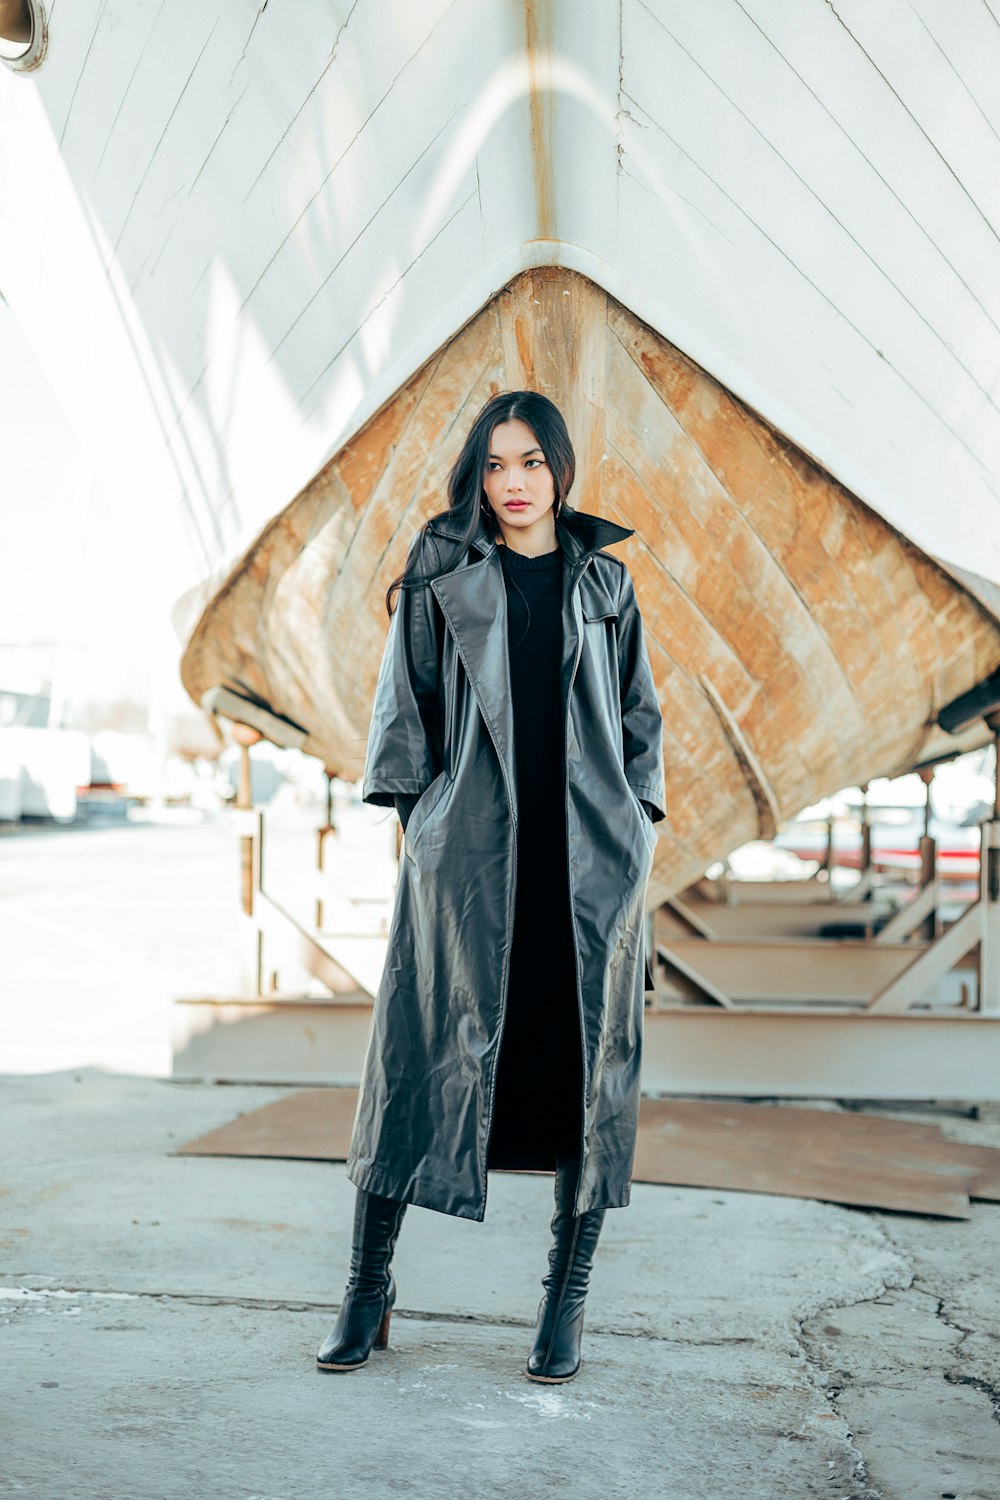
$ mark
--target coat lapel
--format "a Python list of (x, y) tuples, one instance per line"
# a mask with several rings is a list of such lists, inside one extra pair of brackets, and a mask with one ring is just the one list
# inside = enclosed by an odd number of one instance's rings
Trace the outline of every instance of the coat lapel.
[(476, 562), (466, 562), (432, 580), (431, 585), (452, 634), (467, 675), (503, 767), (512, 807), (517, 807), (513, 717), (507, 649), (507, 603), (499, 556), (493, 543)]
[[(513, 809), (517, 807), (514, 725), (508, 649), (507, 599), (498, 549), (481, 518), (470, 545), (478, 555), (474, 561), (465, 556), (455, 567), (433, 579), (430, 585), (441, 607), (504, 770)], [(633, 534), (632, 530), (607, 519), (563, 505), (555, 523), (564, 558), (562, 603), (564, 635), (562, 670), (563, 701), (571, 688), (582, 638), (582, 608), (577, 584), (595, 550)], [(429, 521), (429, 529), (458, 543), (465, 528), (448, 515)]]

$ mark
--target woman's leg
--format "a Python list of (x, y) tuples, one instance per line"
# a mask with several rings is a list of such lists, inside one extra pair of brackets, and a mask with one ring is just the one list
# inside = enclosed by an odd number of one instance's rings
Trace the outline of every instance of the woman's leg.
[(548, 1383), (560, 1383), (573, 1378), (580, 1366), (584, 1306), (594, 1254), (606, 1213), (605, 1209), (590, 1210), (580, 1215), (573, 1215), (574, 1191), (579, 1168), (579, 1157), (559, 1157), (555, 1177), (555, 1213), (552, 1221), (553, 1243), (549, 1253), (549, 1270), (542, 1279), (545, 1295), (540, 1305), (534, 1346), (528, 1358), (526, 1372), (530, 1378)]
[(317, 1354), (317, 1366), (331, 1370), (354, 1370), (365, 1364), (373, 1347), (383, 1348), (387, 1346), (390, 1317), (397, 1290), (389, 1267), (407, 1203), (357, 1188), (349, 1279), (336, 1324)]

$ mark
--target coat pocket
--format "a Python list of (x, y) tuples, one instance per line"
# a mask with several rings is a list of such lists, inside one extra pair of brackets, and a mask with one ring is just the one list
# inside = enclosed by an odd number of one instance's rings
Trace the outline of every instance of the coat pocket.
[(446, 770), (441, 770), (421, 793), (409, 814), (403, 838), (404, 850), (412, 860), (415, 841), (419, 839), (420, 830), (439, 801), (444, 789), (451, 784), (451, 779)]
[(658, 838), (655, 828), (641, 801), (629, 783), (629, 793), (634, 807), (641, 821), (644, 836), (651, 850), (655, 848)]

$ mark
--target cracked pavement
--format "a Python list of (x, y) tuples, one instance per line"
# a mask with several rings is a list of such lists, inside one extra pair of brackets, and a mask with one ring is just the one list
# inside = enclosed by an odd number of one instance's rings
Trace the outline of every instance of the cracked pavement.
[[(2, 1079), (4, 1168), (0, 1184), (0, 1321), (3, 1325), (4, 1493), (39, 1500), (173, 1499), (286, 1500), (306, 1489), (357, 1486), (367, 1496), (436, 1496), (473, 1487), (482, 1495), (665, 1496), (706, 1500), (823, 1496), (827, 1500), (995, 1500), (1000, 1491), (1000, 1328), (995, 1297), (1000, 1205), (973, 1203), (971, 1219), (957, 1223), (777, 1196), (636, 1184), (630, 1207), (608, 1213), (591, 1280), (581, 1374), (566, 1386), (541, 1388), (523, 1377), (548, 1249), (552, 1177), (492, 1173), (484, 1224), (408, 1208), (393, 1264), (400, 1291), (388, 1348), (361, 1370), (341, 1376), (316, 1371), (313, 1356), (334, 1317), (347, 1273), (354, 1190), (338, 1164), (170, 1155), (183, 1142), (287, 1091), (265, 1086), (194, 1085), (85, 1069)], [(1000, 1145), (1000, 1111), (989, 1105), (980, 1121), (945, 1114), (944, 1130), (965, 1139)]]

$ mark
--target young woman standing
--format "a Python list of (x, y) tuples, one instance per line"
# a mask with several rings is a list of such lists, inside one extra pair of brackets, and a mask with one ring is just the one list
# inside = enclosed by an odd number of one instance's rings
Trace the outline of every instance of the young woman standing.
[(385, 966), (376, 999), (346, 1171), (357, 1190), (350, 1278), (336, 1325), (316, 1356), (322, 1370), (358, 1369), (386, 1341), (397, 1289), (389, 1266), (407, 1203), (482, 1221), (489, 1167), (555, 1172), (553, 1240), (527, 1376), (558, 1383), (577, 1374), (589, 1271), (607, 1208), (628, 1205), (639, 1105), (644, 989), (652, 984), (644, 951), (644, 903), (656, 840), (653, 823), (665, 817), (661, 716), (631, 577), (622, 561), (601, 548), (633, 534), (630, 529), (567, 505), (576, 460), (559, 408), (539, 393), (515, 390), (491, 398), (476, 417), (448, 480), (449, 508), (423, 525), (385, 599), (391, 620), (373, 703), (362, 799), (398, 810), (405, 834)]

